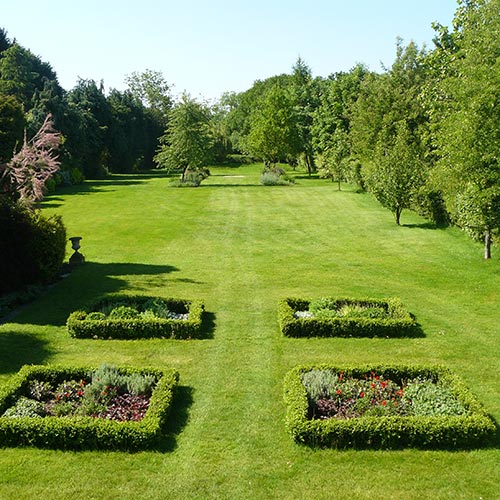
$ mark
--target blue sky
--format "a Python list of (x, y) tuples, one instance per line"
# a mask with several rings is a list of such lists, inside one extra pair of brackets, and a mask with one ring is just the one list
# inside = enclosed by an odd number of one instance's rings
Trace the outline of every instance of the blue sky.
[(225, 91), (242, 91), (248, 89), (255, 80), (290, 71), (298, 56), (305, 60), (315, 76), (325, 76), (338, 71), (347, 71), (360, 61), (373, 70), (379, 70), (382, 64), (389, 67), (394, 60), (396, 39), (399, 35), (406, 42), (413, 40), (420, 46), (432, 47), (432, 21), (450, 25), (457, 6), (456, 0), (205, 0), (146, 0), (131, 2), (108, 0), (77, 2), (73, 0), (4, 1), (0, 11), (0, 25), (13, 38), (52, 65), (62, 86), (69, 90), (76, 84), (78, 77), (104, 81), (105, 87), (123, 90), (125, 75), (147, 69), (161, 71), (176, 95), (186, 91), (197, 97), (215, 99)]

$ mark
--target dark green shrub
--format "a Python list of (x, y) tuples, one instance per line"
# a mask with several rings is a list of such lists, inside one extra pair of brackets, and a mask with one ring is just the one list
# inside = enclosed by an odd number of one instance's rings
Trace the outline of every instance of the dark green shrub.
[[(67, 321), (67, 329), (71, 336), (77, 338), (126, 339), (149, 338), (156, 337), (182, 339), (197, 338), (201, 337), (202, 316), (205, 308), (201, 302), (180, 299), (139, 296), (122, 296), (109, 295), (83, 310), (76, 311), (70, 314)], [(120, 311), (128, 310), (133, 305), (135, 312), (132, 317), (112, 317), (111, 313), (118, 303)], [(110, 311), (110, 316), (102, 318), (103, 311)], [(95, 312), (102, 313), (95, 316)]]
[[(0, 446), (34, 446), (46, 448), (71, 449), (98, 449), (107, 450), (111, 449), (130, 450), (150, 449), (156, 447), (163, 433), (172, 402), (173, 392), (179, 377), (177, 371), (167, 369), (161, 370), (153, 368), (144, 369), (125, 367), (117, 368), (117, 375), (131, 377), (137, 373), (154, 377), (156, 384), (150, 400), (149, 407), (141, 421), (120, 421), (83, 416), (37, 417), (21, 415), (15, 416), (3, 416), (6, 410), (27, 403), (18, 403), (29, 394), (29, 387), (34, 381), (47, 382), (54, 386), (63, 384), (67, 381), (75, 381), (88, 379), (90, 374), (96, 371), (95, 367), (25, 366), (0, 389), (0, 442)], [(66, 399), (57, 410), (62, 415), (68, 415), (73, 401)], [(34, 407), (33, 403), (28, 403), (29, 408), (23, 408), (22, 412), (31, 412), (30, 407)], [(35, 401), (38, 409), (44, 404)]]
[(57, 216), (46, 218), (37, 211), (33, 212), (10, 200), (4, 196), (0, 196), (0, 276), (0, 295), (20, 289), (29, 284), (45, 284), (51, 282), (58, 276), (64, 259), (66, 246), (66, 232), (61, 218)]
[(407, 337), (422, 335), (414, 318), (406, 309), (400, 300), (395, 298), (382, 300), (377, 299), (331, 298), (327, 297), (313, 301), (303, 299), (287, 298), (280, 301), (278, 307), (278, 318), (281, 331), (285, 336), (292, 337)]
[(111, 310), (109, 314), (109, 319), (130, 319), (135, 318), (140, 314), (135, 308), (126, 306), (119, 306)]
[[(293, 369), (286, 375), (284, 383), (284, 398), (287, 406), (286, 425), (288, 431), (296, 442), (312, 446), (340, 448), (371, 448), (394, 449), (409, 447), (436, 449), (465, 449), (489, 445), (495, 437), (497, 428), (482, 406), (459, 378), (443, 367), (407, 366), (378, 366), (340, 367), (333, 365), (317, 365), (299, 366)], [(337, 418), (311, 419), (310, 398), (303, 381), (307, 373), (313, 371), (331, 371), (335, 377), (341, 376), (362, 379), (372, 373), (378, 374), (381, 378), (396, 381), (409, 380), (419, 378), (430, 380), (443, 387), (453, 396), (466, 411), (457, 415), (400, 416), (381, 411), (357, 418), (341, 419)], [(325, 378), (315, 374), (307, 376), (314, 382), (316, 397), (320, 397), (328, 390), (327, 386), (332, 376)]]

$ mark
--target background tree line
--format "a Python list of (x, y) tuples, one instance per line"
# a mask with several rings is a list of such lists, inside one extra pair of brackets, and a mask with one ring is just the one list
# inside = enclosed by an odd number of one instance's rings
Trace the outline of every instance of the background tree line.
[(124, 172), (156, 166), (181, 171), (183, 179), (214, 162), (222, 162), (236, 154), (263, 161), (267, 169), (283, 161), (337, 182), (339, 190), (346, 180), (372, 192), (382, 205), (392, 211), (399, 225), (403, 209), (412, 209), (438, 224), (454, 223), (485, 243), (485, 257), (489, 258), (491, 243), (498, 238), (500, 227), (500, 171), (498, 163), (500, 140), (500, 0), (460, 0), (451, 28), (435, 24), (434, 46), (430, 49), (397, 40), (395, 59), (391, 66), (374, 73), (360, 63), (349, 71), (333, 73), (327, 77), (313, 77), (310, 69), (300, 57), (289, 73), (256, 81), (248, 90), (238, 93), (227, 92), (215, 104), (200, 102), (185, 94), (175, 103), (161, 73), (151, 71), (129, 75), (127, 91), (112, 90), (106, 95), (102, 86), (93, 81), (82, 80), (69, 92), (61, 88), (50, 65), (8, 38), (5, 31), (0, 30), (0, 163), (8, 159), (16, 145), (21, 143), (23, 127), (34, 135), (49, 112), (63, 138), (61, 161), (63, 169), (77, 168), (88, 177), (96, 177), (107, 171)]

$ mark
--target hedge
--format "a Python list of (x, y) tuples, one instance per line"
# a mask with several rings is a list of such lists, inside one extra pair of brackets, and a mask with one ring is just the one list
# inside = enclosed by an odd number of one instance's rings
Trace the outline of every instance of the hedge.
[[(296, 367), (286, 374), (284, 385), (284, 398), (287, 408), (285, 421), (287, 429), (295, 442), (315, 447), (373, 449), (400, 449), (409, 447), (427, 449), (468, 449), (492, 444), (496, 434), (496, 426), (477, 399), (471, 393), (461, 379), (444, 367), (406, 366), (375, 366), (345, 367), (323, 364), (321, 365), (305, 365)], [(313, 420), (309, 418), (309, 405), (306, 390), (301, 380), (302, 374), (313, 369), (343, 371), (345, 377), (362, 378), (365, 374), (373, 372), (395, 381), (408, 378), (423, 377), (444, 383), (450, 388), (457, 399), (468, 410), (467, 414), (456, 416), (368, 416), (343, 420), (334, 418)]]
[(278, 308), (278, 319), (281, 332), (288, 337), (406, 337), (423, 336), (413, 315), (409, 313), (401, 301), (397, 298), (383, 299), (372, 299), (334, 298), (329, 299), (337, 308), (346, 305), (360, 305), (368, 307), (380, 307), (386, 309), (388, 315), (387, 318), (345, 317), (339, 317), (323, 319), (312, 317), (298, 318), (293, 314), (298, 311), (307, 311), (311, 300), (296, 298), (286, 298), (279, 301)]
[(114, 339), (141, 339), (157, 337), (173, 339), (183, 339), (200, 338), (202, 334), (202, 317), (204, 310), (203, 302), (169, 298), (161, 298), (167, 305), (170, 310), (179, 313), (188, 313), (188, 320), (183, 320), (160, 318), (146, 318), (142, 317), (127, 319), (87, 319), (88, 313), (98, 310), (105, 305), (117, 302), (133, 302), (139, 304), (158, 297), (138, 296), (108, 295), (85, 309), (75, 311), (69, 315), (67, 322), (67, 328), (70, 335), (75, 338)]
[[(161, 370), (152, 368), (143, 369), (127, 367), (121, 367), (120, 372), (124, 374), (138, 373), (154, 375), (158, 380), (150, 400), (149, 407), (142, 421), (130, 421), (122, 422), (100, 418), (86, 417), (45, 417), (41, 418), (21, 417), (0, 417), (0, 446), (31, 446), (56, 449), (100, 449), (104, 450), (115, 449), (132, 451), (155, 448), (161, 438), (172, 402), (174, 388), (177, 384), (179, 377), (178, 372), (172, 369)], [(14, 405), (19, 397), (27, 394), (29, 383), (34, 380), (47, 381), (57, 384), (66, 380), (85, 379), (96, 367), (90, 367), (25, 365), (0, 391), (0, 416), (8, 408)]]

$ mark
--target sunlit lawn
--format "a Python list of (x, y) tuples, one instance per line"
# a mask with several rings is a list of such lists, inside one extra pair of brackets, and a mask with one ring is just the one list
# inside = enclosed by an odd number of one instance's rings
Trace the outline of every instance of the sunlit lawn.
[[(432, 229), (421, 217), (403, 212), (402, 227), (370, 195), (357, 193), (351, 185), (338, 192), (334, 183), (300, 175), (293, 187), (261, 187), (258, 182), (259, 166), (212, 169), (212, 176), (198, 189), (169, 189), (167, 178), (158, 175), (118, 176), (57, 193), (46, 200), (44, 212), (62, 214), (70, 236), (82, 236), (82, 251), (88, 262), (0, 328), (0, 384), (26, 363), (110, 363), (176, 367), (181, 373), (181, 385), (169, 425), (171, 430), (160, 451), (135, 453), (72, 452), (9, 448), (0, 450), (0, 498), (100, 499), (149, 498), (333, 499), (498, 498), (500, 455), (498, 447), (467, 452), (421, 451), (350, 451), (314, 450), (294, 444), (284, 430), (283, 375), (296, 364), (319, 361), (346, 363), (399, 362), (442, 363), (459, 372), (496, 420), (500, 420), (499, 360), (500, 266), (497, 252), (489, 263), (481, 259), (481, 247), (456, 229)], [(202, 299), (210, 313), (206, 340), (95, 341), (70, 339), (64, 325), (68, 313), (100, 294), (116, 291)], [(321, 295), (400, 297), (421, 324), (426, 337), (413, 339), (284, 339), (278, 331), (276, 308), (279, 297)]]

